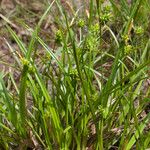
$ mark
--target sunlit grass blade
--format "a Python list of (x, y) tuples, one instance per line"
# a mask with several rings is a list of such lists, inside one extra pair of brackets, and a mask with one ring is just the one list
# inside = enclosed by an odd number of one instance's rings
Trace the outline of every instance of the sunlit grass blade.
[[(135, 133), (131, 138), (128, 143), (126, 148), (127, 150), (131, 149), (134, 144), (135, 144), (136, 140), (138, 140), (139, 136), (140, 136), (138, 131), (136, 129)], [(141, 134), (146, 126), (150, 119), (150, 114), (148, 114), (144, 120), (143, 119), (143, 123), (142, 121), (139, 126), (140, 134)]]

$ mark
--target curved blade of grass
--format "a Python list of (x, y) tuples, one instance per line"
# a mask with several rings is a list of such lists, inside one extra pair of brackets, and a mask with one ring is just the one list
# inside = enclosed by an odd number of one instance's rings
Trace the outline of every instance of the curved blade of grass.
[(65, 72), (65, 71), (62, 64), (57, 58), (50, 48), (48, 47), (40, 37), (38, 37), (38, 40), (39, 42), (50, 55), (51, 55), (55, 62), (56, 62), (63, 72)]
[(119, 49), (120, 46), (116, 36), (115, 35), (111, 29), (111, 28), (106, 25), (105, 24), (105, 29), (106, 27), (107, 31), (108, 29), (114, 39), (117, 46)]
[(140, 134), (141, 134), (146, 126), (150, 119), (150, 113), (149, 113), (139, 126), (139, 132), (138, 130), (137, 129), (135, 133), (130, 140), (127, 145), (126, 150), (130, 150), (132, 147), (136, 142), (136, 141), (139, 137), (139, 133), (140, 130)]
[(24, 55), (26, 54), (27, 50), (23, 43), (19, 38), (15, 32), (7, 25), (7, 27), (6, 25), (7, 29), (16, 42), (19, 47), (21, 51)]
[[(40, 99), (38, 97), (38, 93), (39, 91), (36, 86), (35, 81), (36, 80), (33, 80), (31, 76), (28, 74), (29, 82), (30, 80), (29, 85), (29, 87), (32, 92), (33, 96), (35, 100), (34, 104), (37, 105), (38, 105), (38, 111), (42, 112), (41, 113), (40, 118), (39, 117), (37, 121), (36, 119), (38, 125), (40, 121), (40, 127), (42, 130), (44, 134), (44, 138), (46, 141), (47, 146), (51, 149), (52, 149), (52, 145), (50, 140), (48, 130), (48, 126), (47, 126), (44, 114), (44, 111), (41, 103), (42, 103)], [(40, 138), (40, 141), (45, 145), (40, 137), (39, 137), (37, 133), (34, 129), (33, 127), (32, 128), (32, 129), (35, 134), (38, 138), (38, 139)], [(31, 123), (29, 122), (27, 122), (28, 126), (30, 123), (30, 127), (32, 126), (33, 126), (33, 123), (31, 126)]]
[(150, 40), (149, 38), (148, 42), (147, 42), (144, 50), (141, 57), (141, 62), (144, 62), (145, 58), (147, 55), (148, 54), (149, 56), (148, 52), (149, 54), (148, 49), (150, 45)]
[(57, 134), (57, 139), (59, 143), (62, 135), (62, 130), (63, 132), (61, 125), (59, 117), (57, 113), (57, 111), (56, 111), (51, 98), (48, 91), (47, 90), (44, 83), (39, 74), (36, 68), (35, 69), (36, 71), (35, 75), (38, 83), (43, 93), (43, 97), (44, 96), (46, 100), (49, 105), (50, 113), (52, 117), (53, 122), (55, 130), (55, 131)]
[(16, 128), (17, 126), (17, 115), (16, 111), (15, 106), (11, 99), (5, 86), (4, 82), (2, 78), (2, 74), (0, 74), (0, 82), (3, 89), (3, 92), (5, 96), (4, 100), (7, 106), (9, 111), (10, 111), (10, 117), (11, 121)]
[(1, 127), (10, 133), (14, 135), (16, 135), (15, 132), (14, 132), (10, 129), (4, 125), (0, 122), (0, 127)]
[(30, 60), (31, 54), (34, 48), (35, 43), (37, 39), (38, 34), (40, 29), (40, 27), (45, 18), (53, 5), (55, 1), (56, 0), (53, 0), (53, 1), (47, 9), (43, 15), (38, 23), (38, 24), (35, 29), (32, 35), (32, 38), (30, 42), (28, 50), (26, 55), (26, 59), (29, 60)]

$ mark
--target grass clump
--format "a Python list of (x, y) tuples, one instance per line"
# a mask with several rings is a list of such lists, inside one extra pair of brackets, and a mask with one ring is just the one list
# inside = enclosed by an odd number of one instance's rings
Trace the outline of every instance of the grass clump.
[[(14, 50), (11, 44), (7, 40), (6, 42), (13, 55), (15, 62), (16, 69), (13, 73), (8, 71), (0, 73), (0, 129), (1, 133), (0, 138), (0, 146), (4, 149), (35, 149), (83, 149), (123, 149), (127, 150), (132, 149), (146, 149), (150, 147), (149, 129), (148, 127), (150, 116), (148, 107), (149, 103), (149, 71), (150, 60), (149, 57), (149, 34), (148, 29), (149, 23), (148, 19), (149, 15), (149, 1), (140, 0), (129, 2), (121, 0), (117, 4), (115, 0), (103, 1), (90, 1), (88, 5), (82, 4), (83, 6), (76, 10), (71, 2), (62, 2), (55, 0), (49, 4), (47, 9), (34, 29), (23, 23), (21, 25), (32, 34), (28, 44), (27, 40), (24, 43), (10, 26), (6, 25), (7, 29), (17, 44), (20, 49)], [(55, 12), (53, 16), (55, 27), (53, 35), (53, 42), (51, 41), (52, 46), (47, 43), (41, 36), (42, 30), (48, 16)], [(14, 76), (14, 72), (19, 72), (20, 78), (19, 83)], [(8, 24), (12, 24), (5, 19)]]

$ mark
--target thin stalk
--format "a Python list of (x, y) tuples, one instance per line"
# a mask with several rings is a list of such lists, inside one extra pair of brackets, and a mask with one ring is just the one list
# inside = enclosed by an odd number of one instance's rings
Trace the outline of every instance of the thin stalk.
[[(97, 148), (103, 150), (103, 117), (102, 117), (99, 122), (98, 124), (100, 124), (96, 127), (97, 133)], [(98, 15), (99, 27), (99, 40), (100, 44), (99, 42), (100, 46), (100, 50), (102, 51), (101, 44), (102, 46), (102, 26), (100, 17), (102, 12), (100, 11), (102, 11), (101, 8), (101, 1), (100, 0), (96, 0), (97, 10)], [(102, 85), (103, 83), (103, 78), (101, 81)], [(102, 58), (101, 60), (101, 64), (103, 62)]]

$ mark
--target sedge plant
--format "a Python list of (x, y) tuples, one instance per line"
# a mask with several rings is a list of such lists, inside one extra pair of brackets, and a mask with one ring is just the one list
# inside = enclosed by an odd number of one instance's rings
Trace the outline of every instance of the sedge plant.
[[(83, 3), (81, 8), (76, 9), (70, 1), (65, 4), (58, 0), (54, 0), (49, 6), (34, 29), (25, 24), (21, 24), (26, 30), (30, 31), (32, 35), (29, 43), (23, 42), (8, 24), (7, 29), (19, 47), (19, 51), (15, 50), (7, 39), (6, 42), (12, 54), (16, 64), (16, 71), (19, 71), (20, 75), (19, 83), (15, 80), (13, 72), (1, 72), (0, 77), (0, 129), (1, 133), (0, 138), (0, 146), (4, 149), (13, 149), (18, 148), (22, 149), (35, 148), (47, 149), (78, 150), (95, 149), (99, 150), (116, 148), (122, 150), (128, 150), (133, 148), (140, 149), (146, 149), (150, 147), (150, 142), (148, 126), (150, 115), (146, 108), (149, 103), (150, 90), (148, 86), (145, 91), (143, 88), (149, 77), (150, 56), (149, 49), (150, 42), (148, 33), (149, 0), (139, 0), (128, 3), (126, 0), (121, 0), (117, 4), (115, 0), (103, 1), (98, 0), (94, 1), (90, 0), (89, 7)], [(48, 14), (52, 14), (55, 10), (57, 13), (53, 15), (57, 29), (55, 33), (54, 47), (52, 48), (40, 35), (40, 29), (42, 25), (46, 20)], [(42, 50), (42, 56), (38, 53)], [(141, 118), (144, 111), (145, 115)], [(68, 13), (71, 9), (72, 12)]]

